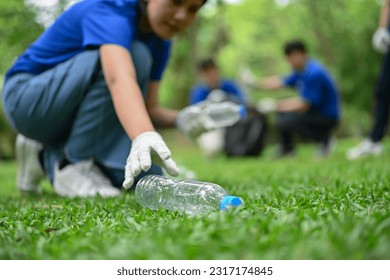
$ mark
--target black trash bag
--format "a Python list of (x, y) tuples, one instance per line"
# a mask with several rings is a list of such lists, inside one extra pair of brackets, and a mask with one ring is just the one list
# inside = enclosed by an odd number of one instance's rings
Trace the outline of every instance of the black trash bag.
[(268, 123), (266, 117), (255, 109), (254, 107), (247, 107), (247, 117), (242, 119), (234, 125), (226, 128), (224, 146), (224, 150), (227, 156), (237, 157), (252, 156), (259, 156), (264, 148), (265, 146), (265, 140), (268, 129)]

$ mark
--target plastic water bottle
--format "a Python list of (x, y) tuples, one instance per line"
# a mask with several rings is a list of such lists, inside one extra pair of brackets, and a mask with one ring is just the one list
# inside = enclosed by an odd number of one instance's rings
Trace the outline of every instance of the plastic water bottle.
[(238, 122), (240, 119), (245, 118), (247, 114), (245, 106), (231, 102), (225, 101), (226, 102), (214, 103), (212, 102), (203, 104), (202, 113), (204, 125), (207, 129), (213, 129), (227, 127), (231, 126)]
[(136, 185), (135, 193), (137, 201), (143, 206), (155, 210), (160, 208), (175, 211), (184, 212), (190, 215), (204, 214), (218, 209), (223, 210), (227, 210), (232, 207), (236, 207), (243, 204), (242, 200), (238, 197), (234, 196), (229, 196), (225, 190), (220, 186), (216, 184), (205, 182), (190, 180), (178, 180), (156, 175), (149, 175), (142, 178)]

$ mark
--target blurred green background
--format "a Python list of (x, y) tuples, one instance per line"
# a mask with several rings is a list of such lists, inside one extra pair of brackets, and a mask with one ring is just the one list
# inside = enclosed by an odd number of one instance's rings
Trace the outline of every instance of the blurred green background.
[[(166, 107), (181, 108), (187, 104), (189, 90), (196, 81), (196, 64), (201, 58), (214, 57), (220, 65), (223, 75), (232, 78), (237, 77), (240, 67), (248, 67), (259, 76), (288, 73), (289, 69), (282, 52), (282, 45), (287, 40), (295, 38), (303, 39), (309, 47), (310, 54), (329, 68), (334, 76), (341, 91), (343, 103), (343, 121), (338, 130), (338, 136), (363, 136), (371, 122), (370, 117), (373, 101), (373, 88), (378, 74), (381, 57), (371, 48), (371, 37), (378, 24), (381, 1), (363, 0), (340, 0), (334, 1), (318, 0), (209, 0), (207, 4), (198, 16), (196, 24), (184, 34), (175, 38), (172, 56), (163, 80), (161, 92), (161, 101)], [(72, 1), (68, 0), (0, 0), (0, 81), (14, 60)], [(0, 110), (0, 158), (12, 158), (14, 154), (13, 147), (14, 135)], [(266, 92), (253, 90), (249, 92), (252, 101), (271, 94)], [(271, 93), (278, 98), (293, 94), (292, 92)]]

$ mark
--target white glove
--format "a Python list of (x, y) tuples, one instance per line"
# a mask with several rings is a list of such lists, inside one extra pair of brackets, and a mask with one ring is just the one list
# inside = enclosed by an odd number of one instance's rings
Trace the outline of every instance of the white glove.
[(240, 70), (239, 78), (243, 85), (248, 86), (252, 86), (256, 84), (256, 78), (251, 71), (247, 68)]
[(202, 104), (199, 104), (186, 107), (179, 112), (177, 116), (176, 123), (177, 126), (180, 131), (187, 136), (194, 139), (200, 136), (200, 135), (209, 130), (205, 126), (204, 118), (202, 112)]
[(152, 164), (152, 156), (153, 158), (153, 162), (162, 167), (170, 174), (173, 176), (177, 176), (179, 174), (179, 170), (176, 164), (171, 157), (171, 153), (161, 136), (161, 135), (154, 131), (149, 131), (141, 134), (134, 139), (130, 153), (127, 159), (125, 170), (125, 181), (123, 182), (123, 186), (126, 190), (133, 185), (135, 177), (139, 175), (142, 170), (145, 171), (149, 170)]
[(373, 36), (372, 41), (373, 48), (380, 53), (383, 54), (387, 53), (388, 49), (389, 51), (390, 41), (390, 35), (387, 29), (381, 27), (377, 29)]
[(262, 113), (268, 113), (273, 112), (276, 110), (277, 106), (277, 101), (273, 99), (269, 98), (264, 98), (257, 102), (256, 107), (257, 110)]

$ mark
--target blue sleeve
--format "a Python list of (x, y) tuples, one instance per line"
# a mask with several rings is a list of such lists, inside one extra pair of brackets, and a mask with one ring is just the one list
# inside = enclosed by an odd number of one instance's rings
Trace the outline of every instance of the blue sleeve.
[(305, 80), (303, 90), (302, 88), (301, 95), (302, 99), (309, 103), (310, 104), (314, 105), (318, 105), (320, 103), (321, 99), (321, 95), (323, 84), (323, 75), (320, 74), (322, 73), (316, 73), (312, 75), (311, 75)]
[(92, 6), (84, 16), (82, 23), (83, 39), (83, 48), (96, 47), (106, 44), (114, 44), (119, 45), (129, 50), (130, 50), (131, 44), (136, 32), (136, 26), (131, 26), (130, 22), (135, 22), (136, 15), (135, 11), (130, 14), (124, 14), (120, 11), (116, 11), (117, 7), (110, 6), (109, 2), (100, 2)]
[(299, 77), (299, 74), (295, 72), (294, 72), (289, 75), (282, 77), (282, 81), (284, 85), (284, 86), (289, 87), (295, 87)]
[(248, 99), (246, 94), (235, 82), (231, 81), (225, 81), (225, 89), (222, 90), (224, 90), (229, 94), (233, 96), (238, 102), (243, 104), (247, 102), (247, 98)]
[(190, 96), (189, 104), (192, 105), (200, 102), (205, 100), (206, 99), (208, 94), (208, 90), (203, 87), (204, 86), (199, 85), (194, 87), (193, 87), (191, 91)]

